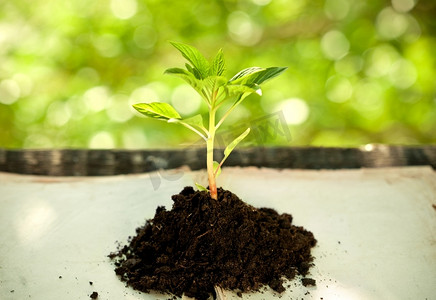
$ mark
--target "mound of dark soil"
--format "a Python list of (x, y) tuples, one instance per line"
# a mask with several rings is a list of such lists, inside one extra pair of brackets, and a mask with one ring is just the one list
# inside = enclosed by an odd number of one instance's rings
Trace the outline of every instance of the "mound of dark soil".
[(218, 200), (212, 200), (207, 192), (194, 191), (193, 187), (187, 187), (180, 193), (172, 197), (174, 204), (169, 212), (163, 207), (158, 207), (155, 216), (142, 227), (136, 230), (137, 235), (131, 239), (129, 244), (110, 256), (115, 262), (116, 267), (115, 271), (127, 285), (144, 292), (153, 290), (180, 296), (184, 293), (199, 300), (207, 299), (212, 294), (215, 298), (214, 286), (241, 292), (254, 291), (268, 285), (277, 292), (285, 291), (282, 278), (292, 279), (297, 274), (306, 275), (313, 259), (309, 250), (316, 244), (313, 234), (300, 227), (292, 225), (292, 216), (288, 214), (278, 214), (275, 210), (267, 208), (255, 208), (245, 203), (229, 191), (218, 189)]

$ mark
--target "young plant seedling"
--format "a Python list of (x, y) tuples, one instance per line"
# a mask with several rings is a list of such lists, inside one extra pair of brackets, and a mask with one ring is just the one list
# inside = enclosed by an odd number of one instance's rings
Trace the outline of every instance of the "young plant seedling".
[[(203, 118), (200, 114), (187, 118), (182, 118), (178, 112), (169, 104), (160, 102), (140, 103), (132, 105), (136, 110), (146, 116), (171, 123), (176, 123), (186, 127), (196, 133), (206, 142), (207, 152), (207, 167), (210, 197), (217, 200), (217, 192), (216, 179), (221, 171), (221, 167), (232, 151), (250, 132), (250, 128), (247, 129), (228, 145), (224, 151), (224, 157), (220, 162), (214, 161), (213, 152), (216, 132), (231, 112), (249, 95), (255, 93), (261, 95), (261, 84), (279, 75), (287, 69), (286, 67), (271, 67), (267, 68), (253, 67), (247, 68), (239, 72), (228, 80), (224, 75), (226, 68), (223, 53), (221, 48), (210, 63), (196, 48), (186, 44), (175, 42), (170, 42), (182, 55), (189, 62), (185, 64), (186, 69), (180, 68), (168, 68), (165, 73), (180, 77), (192, 86), (206, 103), (209, 109), (208, 126), (204, 126)], [(225, 103), (231, 103), (220, 119), (216, 119), (217, 111)], [(203, 186), (196, 184), (200, 190), (208, 190)]]

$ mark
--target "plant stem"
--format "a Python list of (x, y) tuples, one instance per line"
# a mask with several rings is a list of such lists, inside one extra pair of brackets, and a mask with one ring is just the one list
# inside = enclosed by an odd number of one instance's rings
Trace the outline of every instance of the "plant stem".
[(223, 116), (220, 121), (219, 121), (215, 127), (215, 129), (218, 129), (224, 121), (234, 108), (236, 106), (232, 106)]
[(216, 129), (218, 129), (224, 121), (233, 110), (236, 106), (238, 102), (239, 104), (246, 96), (247, 98), (247, 94), (242, 94), (238, 100), (234, 103), (222, 117), (221, 120), (219, 120), (216, 126)]
[(214, 147), (215, 127), (215, 115), (216, 111), (214, 107), (212, 107), (209, 114), (209, 135), (206, 143), (207, 145), (207, 168), (209, 184), (209, 189), (212, 200), (213, 199), (217, 200), (217, 196), (216, 177), (214, 173), (213, 164), (214, 159), (213, 158)]
[[(197, 134), (203, 139), (206, 141), (207, 141), (207, 139), (205, 135), (204, 135), (199, 131), (192, 126), (188, 124), (181, 121), (178, 122), (184, 126)], [(206, 132), (205, 132), (206, 134), (208, 133)]]

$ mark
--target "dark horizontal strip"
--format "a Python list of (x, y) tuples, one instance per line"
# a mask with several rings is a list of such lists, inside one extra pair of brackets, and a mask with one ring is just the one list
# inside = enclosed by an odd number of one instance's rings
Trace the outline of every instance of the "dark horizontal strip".
[[(169, 150), (96, 150), (67, 149), (55, 150), (28, 150), (0, 149), (0, 171), (24, 174), (65, 176), (99, 176), (147, 172), (159, 169), (170, 169), (186, 165), (195, 170), (205, 168), (206, 158), (206, 150), (202, 148), (190, 148), (192, 149)], [(359, 168), (366, 167), (371, 168), (397, 166), (410, 166), (429, 165), (436, 169), (436, 146), (401, 146), (371, 145), (371, 147), (353, 148), (290, 147), (260, 147), (240, 149), (236, 149), (226, 161), (226, 166), (251, 166), (277, 168), (304, 169), (328, 169)], [(214, 150), (218, 159), (222, 156), (222, 150)]]

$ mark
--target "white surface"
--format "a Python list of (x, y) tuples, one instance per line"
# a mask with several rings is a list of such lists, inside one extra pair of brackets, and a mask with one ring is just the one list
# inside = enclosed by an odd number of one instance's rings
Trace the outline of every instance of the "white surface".
[[(313, 232), (319, 243), (314, 249), (315, 265), (309, 276), (317, 280), (317, 287), (302, 287), (299, 281), (293, 281), (290, 288), (280, 299), (428, 299), (436, 299), (436, 211), (432, 206), (436, 201), (436, 174), (428, 167), (326, 171), (224, 168), (218, 183), (235, 193), (246, 202), (258, 207), (265, 206), (294, 215), (294, 225), (301, 225)], [(107, 255), (117, 247), (115, 241), (125, 242), (146, 219), (153, 217), (157, 205), (171, 206), (171, 195), (179, 192), (186, 185), (192, 185), (195, 180), (205, 184), (205, 172), (178, 171), (136, 175), (93, 178), (79, 177), (75, 178), (28, 176), (0, 173), (0, 299), (88, 299), (92, 291), (97, 291), (100, 299), (167, 299), (168, 296), (141, 294), (125, 286), (115, 275)], [(272, 293), (264, 293), (244, 295), (243, 299), (272, 299)], [(241, 299), (231, 294), (230, 299)]]

